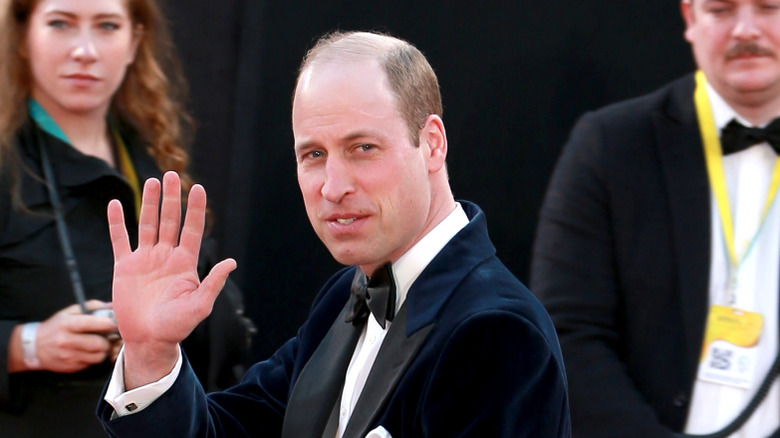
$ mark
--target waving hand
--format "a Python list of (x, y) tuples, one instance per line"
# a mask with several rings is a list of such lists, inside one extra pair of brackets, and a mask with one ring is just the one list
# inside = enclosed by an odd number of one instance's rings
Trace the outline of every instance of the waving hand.
[(180, 179), (175, 172), (168, 172), (163, 176), (162, 201), (160, 208), (160, 182), (155, 179), (148, 179), (144, 185), (138, 233), (138, 247), (135, 251), (131, 249), (121, 204), (114, 199), (108, 205), (108, 219), (115, 260), (113, 286), (113, 305), (118, 328), (125, 344), (125, 382), (127, 390), (158, 379), (169, 372), (177, 360), (177, 346), (211, 311), (214, 302), (228, 275), (236, 266), (235, 260), (227, 259), (215, 265), (207, 277), (200, 281), (196, 270), (199, 251), (205, 223), (206, 193), (202, 186), (196, 185), (190, 190), (184, 223), (180, 233), (181, 213)]

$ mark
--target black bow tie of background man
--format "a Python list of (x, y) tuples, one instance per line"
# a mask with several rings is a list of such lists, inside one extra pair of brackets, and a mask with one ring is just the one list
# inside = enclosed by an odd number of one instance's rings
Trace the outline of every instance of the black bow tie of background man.
[(721, 144), (723, 155), (739, 152), (749, 147), (766, 141), (775, 151), (780, 156), (780, 117), (778, 117), (764, 128), (746, 127), (733, 119), (723, 129), (721, 135)]
[(371, 278), (367, 279), (361, 269), (357, 268), (351, 287), (350, 308), (344, 321), (355, 324), (364, 322), (370, 311), (384, 330), (387, 321), (392, 321), (395, 314), (396, 289), (390, 261), (377, 269)]

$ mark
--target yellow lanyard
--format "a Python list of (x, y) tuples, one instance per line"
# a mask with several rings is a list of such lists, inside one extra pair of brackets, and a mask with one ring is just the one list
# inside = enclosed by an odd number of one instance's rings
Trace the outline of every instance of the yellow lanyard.
[(128, 182), (133, 192), (136, 217), (138, 219), (140, 214), (141, 202), (141, 195), (138, 177), (126, 146), (124, 142), (116, 129), (111, 129), (118, 152), (119, 169)]
[(706, 90), (706, 79), (702, 71), (697, 71), (696, 76), (695, 103), (706, 160), (707, 169), (710, 183), (716, 200), (728, 253), (734, 267), (737, 268), (751, 250), (762, 227), (767, 214), (771, 206), (780, 185), (780, 157), (776, 162), (766, 200), (761, 216), (759, 228), (751, 240), (748, 248), (738, 257), (734, 241), (734, 230), (725, 177), (723, 168), (721, 147), (708, 97)]

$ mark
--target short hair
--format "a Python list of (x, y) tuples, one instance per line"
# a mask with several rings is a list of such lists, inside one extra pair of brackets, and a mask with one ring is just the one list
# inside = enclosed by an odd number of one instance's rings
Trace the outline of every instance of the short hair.
[(424, 56), (415, 46), (401, 39), (382, 33), (353, 31), (349, 32), (334, 31), (319, 38), (313, 47), (306, 54), (299, 69), (298, 81), (306, 68), (333, 61), (353, 60), (351, 61), (377, 60), (385, 71), (390, 87), (396, 98), (399, 112), (406, 122), (412, 144), (419, 147), (419, 134), (428, 116), (434, 114), (443, 117), (443, 108), (438, 81), (433, 69)]

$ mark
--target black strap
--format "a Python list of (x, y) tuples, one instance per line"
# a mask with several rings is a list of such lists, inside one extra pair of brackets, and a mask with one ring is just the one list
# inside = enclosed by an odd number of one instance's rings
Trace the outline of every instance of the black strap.
[[(768, 393), (771, 386), (780, 373), (780, 352), (775, 360), (761, 385), (748, 404), (739, 415), (730, 423), (720, 430), (709, 434), (701, 435), (696, 435), (680, 433), (674, 436), (681, 438), (724, 438), (730, 436), (742, 427), (765, 398)], [(780, 427), (775, 432), (767, 438), (776, 438), (780, 437)]]
[(54, 174), (42, 136), (39, 130), (36, 130), (37, 134), (42, 166), (50, 199), (54, 212), (56, 225), (60, 242), (76, 300), (80, 306), (83, 313), (89, 313), (85, 304), (86, 298), (76, 258), (75, 258), (64, 218), (62, 205), (56, 189), (56, 183)]

